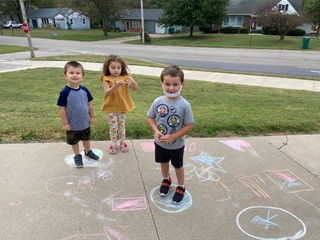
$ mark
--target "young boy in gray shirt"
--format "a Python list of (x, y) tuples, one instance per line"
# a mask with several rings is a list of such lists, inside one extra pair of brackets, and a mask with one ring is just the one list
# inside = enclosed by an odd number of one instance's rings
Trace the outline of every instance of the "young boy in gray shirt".
[(156, 98), (151, 106), (147, 115), (147, 121), (150, 127), (154, 131), (155, 151), (155, 161), (160, 163), (163, 180), (160, 187), (159, 193), (162, 197), (168, 195), (172, 180), (169, 173), (169, 160), (174, 167), (178, 183), (173, 199), (173, 203), (178, 204), (182, 201), (185, 193), (183, 159), (185, 140), (185, 135), (192, 129), (192, 125), (194, 121), (190, 104), (179, 94), (184, 84), (184, 73), (178, 66), (170, 65), (163, 70), (161, 74), (161, 84), (165, 95), (160, 97)]

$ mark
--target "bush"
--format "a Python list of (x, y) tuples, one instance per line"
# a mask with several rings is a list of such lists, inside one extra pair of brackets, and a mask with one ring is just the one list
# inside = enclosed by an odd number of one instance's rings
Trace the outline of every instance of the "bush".
[(230, 26), (226, 27), (222, 27), (220, 30), (221, 33), (238, 33), (240, 28), (239, 27), (235, 27)]
[(217, 29), (212, 29), (212, 27), (210, 26), (201, 26), (203, 27), (199, 27), (199, 30), (204, 33), (206, 34), (207, 33), (217, 33), (220, 31)]
[(268, 35), (280, 35), (280, 33), (278, 32), (279, 31), (273, 28), (267, 27), (263, 27), (262, 30), (263, 34)]
[[(151, 38), (148, 32), (144, 32), (144, 37), (145, 43), (151, 43)], [(142, 43), (142, 34), (140, 31), (140, 37)]]
[(293, 30), (288, 32), (287, 35), (288, 36), (303, 36), (307, 33), (303, 30), (301, 29), (295, 29)]
[(249, 28), (247, 27), (242, 27), (239, 29), (239, 33), (241, 33), (248, 34), (249, 32)]
[(253, 30), (250, 32), (255, 33), (261, 34), (262, 32), (262, 30)]

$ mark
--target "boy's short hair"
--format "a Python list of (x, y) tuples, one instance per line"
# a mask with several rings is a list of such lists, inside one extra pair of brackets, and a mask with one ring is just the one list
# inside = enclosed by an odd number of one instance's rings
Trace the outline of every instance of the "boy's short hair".
[(66, 63), (64, 67), (64, 74), (66, 74), (68, 70), (69, 67), (80, 68), (81, 68), (83, 76), (85, 74), (84, 71), (84, 67), (79, 62), (75, 61), (70, 61)]
[(161, 75), (161, 82), (163, 82), (163, 80), (164, 76), (168, 76), (168, 75), (172, 77), (180, 77), (180, 80), (182, 84), (184, 81), (184, 74), (182, 70), (178, 66), (174, 65), (170, 65), (166, 67), (165, 67), (162, 72)]

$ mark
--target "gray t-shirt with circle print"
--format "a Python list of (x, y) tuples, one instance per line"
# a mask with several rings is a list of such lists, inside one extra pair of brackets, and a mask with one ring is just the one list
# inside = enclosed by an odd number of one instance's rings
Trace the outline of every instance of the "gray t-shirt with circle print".
[[(193, 115), (192, 112), (191, 107), (188, 101), (181, 96), (177, 99), (173, 101), (166, 100), (166, 96), (162, 96), (155, 99), (149, 110), (147, 114), (148, 117), (154, 119), (158, 128), (164, 135), (173, 133), (178, 131), (185, 125), (194, 123)], [(185, 138), (184, 136), (181, 138), (176, 140), (171, 143), (167, 144), (159, 142), (155, 140), (158, 145), (166, 149), (179, 149), (185, 145)]]

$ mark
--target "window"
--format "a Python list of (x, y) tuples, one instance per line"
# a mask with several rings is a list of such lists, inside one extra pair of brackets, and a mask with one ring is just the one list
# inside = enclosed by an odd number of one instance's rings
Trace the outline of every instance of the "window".
[(222, 24), (223, 26), (227, 26), (240, 27), (243, 25), (243, 16), (230, 16), (225, 19), (224, 20)]
[(140, 28), (140, 21), (134, 20), (132, 22), (132, 28)]
[(70, 24), (73, 25), (73, 19), (70, 19)]
[(288, 11), (289, 4), (279, 4), (278, 6), (278, 10), (281, 11)]
[(82, 20), (82, 21), (85, 26), (86, 22), (85, 18), (82, 19)]

